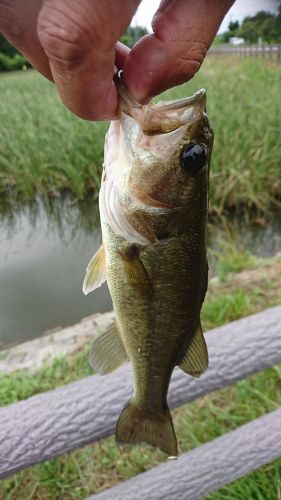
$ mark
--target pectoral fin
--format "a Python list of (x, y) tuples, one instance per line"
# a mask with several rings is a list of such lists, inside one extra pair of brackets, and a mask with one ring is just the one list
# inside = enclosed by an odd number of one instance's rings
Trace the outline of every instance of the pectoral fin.
[(87, 266), (86, 273), (83, 284), (83, 291), (86, 296), (89, 293), (102, 285), (107, 279), (106, 275), (106, 271), (105, 252), (102, 244), (94, 255)]
[(200, 322), (199, 325), (187, 349), (186, 353), (182, 359), (178, 366), (185, 372), (190, 375), (194, 377), (200, 377), (203, 372), (207, 369), (208, 365), (208, 353), (206, 343), (203, 334)]
[(149, 276), (145, 268), (138, 255), (138, 250), (132, 245), (129, 250), (125, 253), (121, 252), (119, 254), (122, 258), (122, 260), (128, 282), (128, 284), (133, 286), (141, 291), (141, 292), (151, 294), (153, 287)]
[(106, 330), (99, 334), (97, 338), (94, 341), (89, 356), (89, 362), (94, 371), (102, 375), (112, 372), (118, 368), (129, 359), (119, 334), (116, 323), (114, 321)]

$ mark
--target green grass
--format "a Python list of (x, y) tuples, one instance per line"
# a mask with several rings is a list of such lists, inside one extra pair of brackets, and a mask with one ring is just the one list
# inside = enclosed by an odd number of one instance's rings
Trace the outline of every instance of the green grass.
[(216, 273), (221, 281), (225, 281), (230, 273), (238, 273), (244, 270), (253, 268), (258, 266), (259, 262), (262, 262), (248, 251), (239, 251), (234, 245), (229, 242), (222, 242), (220, 245), (220, 250), (218, 251), (211, 250), (210, 253), (217, 259), (216, 268)]
[(211, 168), (211, 209), (221, 214), (225, 208), (257, 208), (264, 212), (275, 198), (280, 200), (281, 161), (280, 148), (281, 112), (281, 103), (278, 96), (281, 80), (280, 66), (256, 59), (229, 57), (225, 59), (220, 56), (207, 58), (202, 69), (194, 79), (183, 87), (166, 92), (164, 96), (168, 98), (181, 97), (186, 91), (191, 92), (202, 86), (207, 90), (207, 104), (208, 112), (215, 134), (215, 140)]
[[(210, 56), (199, 73), (190, 83), (166, 92), (162, 97), (170, 99), (186, 96), (203, 86), (207, 89), (208, 112), (215, 132), (215, 143), (212, 162), (211, 187), (211, 209), (220, 215), (225, 208), (247, 209), (253, 207), (266, 212), (268, 207), (281, 198), (281, 164), (280, 145), (281, 111), (280, 89), (281, 79), (280, 66), (264, 61), (247, 58), (227, 58)], [(37, 192), (52, 193), (62, 189), (68, 189), (78, 198), (84, 198), (89, 191), (98, 189), (103, 155), (104, 136), (107, 123), (87, 123), (71, 114), (60, 102), (53, 85), (34, 72), (30, 71), (0, 76), (0, 107), (1, 132), (0, 137), (0, 196), (18, 196), (25, 199), (33, 198)]]
[(66, 357), (64, 356), (56, 358), (52, 364), (44, 366), (36, 371), (35, 375), (27, 370), (20, 371), (9, 374), (0, 374), (0, 406), (7, 405), (22, 400), (24, 400), (33, 395), (39, 394), (57, 387), (85, 377), (94, 374), (88, 363), (87, 358), (87, 352), (88, 346), (85, 346), (84, 350), (78, 353), (73, 357)]
[(0, 195), (9, 194), (19, 195), (24, 199), (32, 199), (37, 192), (52, 194), (62, 189), (69, 189), (76, 198), (83, 198), (88, 190), (97, 190), (99, 185), (103, 151), (104, 135), (107, 127), (107, 123), (90, 123), (79, 119), (70, 113), (60, 102), (53, 85), (34, 72), (30, 72), (8, 74), (0, 76), (0, 91), (1, 95), (0, 110), (1, 129), (0, 140)]
[[(129, 448), (118, 447), (112, 437), (23, 471), (0, 483), (0, 499), (61, 499), (82, 498), (142, 472), (166, 460), (164, 454), (144, 446)], [(215, 392), (190, 404), (181, 407), (173, 411), (173, 417), (182, 453), (217, 437), (247, 422), (279, 407), (281, 400), (281, 366), (276, 366), (224, 389)], [(277, 304), (281, 302), (281, 256), (269, 260), (251, 259), (251, 270), (244, 271), (243, 275), (232, 273), (239, 254), (239, 260), (243, 260), (243, 254), (229, 248), (228, 254), (224, 258), (231, 262), (231, 255), (235, 256), (229, 272), (223, 275), (223, 281), (211, 281), (202, 317), (204, 329), (209, 329)], [(88, 345), (84, 350), (69, 358), (58, 358), (52, 365), (43, 367), (32, 375), (25, 371), (0, 376), (0, 405), (5, 405), (84, 377), (91, 373), (87, 361)], [(224, 487), (210, 496), (211, 500), (242, 499), (280, 499), (281, 475), (281, 458), (244, 478)]]

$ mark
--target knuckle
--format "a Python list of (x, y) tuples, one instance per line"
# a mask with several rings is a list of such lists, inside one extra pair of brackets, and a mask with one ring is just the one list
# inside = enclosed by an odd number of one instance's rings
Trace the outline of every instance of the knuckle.
[(89, 36), (79, 17), (73, 15), (72, 17), (61, 11), (57, 12), (55, 6), (43, 8), (39, 16), (38, 23), (38, 38), (44, 50), (49, 58), (63, 63), (71, 67), (73, 65), (80, 62), (85, 52), (85, 48), (89, 47)]
[(199, 70), (203, 62), (207, 52), (207, 47), (203, 43), (194, 41), (195, 42), (189, 42), (183, 46), (183, 50), (179, 52), (178, 58), (178, 64), (184, 78), (189, 79)]
[(191, 79), (200, 68), (201, 64), (196, 60), (191, 60), (189, 59), (185, 60), (181, 59), (179, 60), (178, 69), (178, 73), (179, 83), (182, 83)]
[(177, 72), (182, 81), (189, 79), (198, 71), (202, 64), (209, 47), (206, 37), (193, 26), (187, 24), (183, 26), (179, 21), (179, 19), (173, 17), (165, 11), (155, 16), (152, 24), (153, 30), (158, 39), (167, 47), (177, 68)]

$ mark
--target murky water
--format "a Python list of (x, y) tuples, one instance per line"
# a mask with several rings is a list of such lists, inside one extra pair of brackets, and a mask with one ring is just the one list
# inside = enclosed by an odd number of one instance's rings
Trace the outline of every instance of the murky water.
[[(97, 202), (93, 200), (81, 203), (74, 203), (68, 198), (55, 198), (48, 201), (39, 199), (34, 203), (0, 210), (0, 348), (37, 337), (47, 330), (62, 326), (70, 325), (95, 312), (103, 312), (111, 309), (111, 300), (106, 285), (86, 297), (82, 293), (81, 288), (86, 266), (101, 242)], [(280, 214), (265, 225), (254, 225), (227, 221), (220, 225), (211, 223), (211, 228), (209, 241), (212, 248), (217, 249), (222, 240), (234, 241), (236, 245), (243, 249), (247, 248), (255, 254), (267, 257), (281, 251), (281, 219)]]
[(100, 287), (96, 292), (85, 297), (81, 288), (87, 264), (101, 242), (97, 203), (74, 204), (68, 199), (63, 200), (55, 199), (48, 205), (39, 200), (35, 204), (17, 207), (3, 213), (0, 224), (0, 341), (2, 347), (8, 344), (38, 337), (44, 331), (60, 326), (70, 325), (95, 312), (103, 312), (111, 309), (111, 300), (106, 286)]

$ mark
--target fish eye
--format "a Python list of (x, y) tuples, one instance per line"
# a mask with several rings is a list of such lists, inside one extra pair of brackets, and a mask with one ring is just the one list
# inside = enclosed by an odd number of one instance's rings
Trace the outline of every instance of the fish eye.
[(205, 146), (199, 143), (192, 143), (185, 147), (182, 153), (182, 163), (184, 168), (188, 173), (193, 174), (199, 173), (206, 163), (207, 157), (207, 151)]

